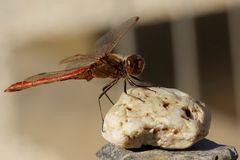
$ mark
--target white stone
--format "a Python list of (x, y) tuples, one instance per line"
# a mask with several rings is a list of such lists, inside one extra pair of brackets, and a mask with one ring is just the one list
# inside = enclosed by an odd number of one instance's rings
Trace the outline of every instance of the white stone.
[(144, 145), (160, 146), (160, 147), (168, 149), (181, 149), (189, 147), (207, 135), (210, 127), (211, 116), (209, 111), (205, 104), (192, 98), (187, 94), (176, 89), (160, 88), (154, 87), (149, 90), (141, 88), (133, 88), (128, 90), (128, 94), (133, 95), (130, 96), (123, 93), (117, 103), (110, 109), (105, 118), (102, 135), (109, 142), (121, 147), (128, 148), (138, 148)]

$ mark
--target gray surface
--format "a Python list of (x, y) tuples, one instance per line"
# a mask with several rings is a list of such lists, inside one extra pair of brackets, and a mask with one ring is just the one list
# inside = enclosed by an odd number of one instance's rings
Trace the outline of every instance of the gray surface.
[(234, 147), (223, 145), (218, 144), (207, 139), (203, 139), (194, 145), (190, 148), (185, 150), (164, 150), (162, 149), (149, 146), (145, 146), (139, 149), (125, 150), (127, 149), (120, 148), (114, 145), (109, 143), (102, 147), (96, 154), (98, 158), (98, 159), (103, 160), (166, 160), (170, 159), (179, 160), (190, 160), (194, 159), (207, 160), (233, 160), (237, 159), (238, 155), (236, 150)]

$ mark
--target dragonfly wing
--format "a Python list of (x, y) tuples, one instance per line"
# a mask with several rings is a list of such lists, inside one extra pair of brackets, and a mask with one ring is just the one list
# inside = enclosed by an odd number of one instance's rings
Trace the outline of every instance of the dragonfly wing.
[(85, 77), (89, 79), (89, 78), (85, 71), (87, 71), (89, 67), (89, 66), (78, 69), (66, 70), (53, 72), (43, 73), (38, 74), (30, 77), (26, 79), (23, 81), (13, 84), (6, 89), (5, 92), (9, 92), (18, 91), (32, 87), (44, 84), (52, 83), (57, 81), (61, 81), (70, 79), (74, 79), (77, 76), (81, 75), (82, 79), (86, 78)]
[(40, 79), (47, 79), (55, 77), (62, 77), (63, 75), (67, 75), (73, 71), (69, 70), (71, 71), (65, 70), (67, 71), (58, 71), (52, 72), (40, 73), (36, 75), (26, 78), (24, 81), (36, 81)]
[(110, 53), (113, 49), (119, 42), (121, 39), (128, 31), (130, 29), (136, 24), (139, 19), (139, 17), (133, 17), (131, 18), (114, 29), (111, 30), (98, 39), (96, 43), (95, 49), (95, 53), (98, 54), (106, 54)]
[(90, 61), (96, 60), (97, 58), (97, 56), (95, 55), (85, 55), (78, 54), (71, 56), (64, 59), (60, 61), (60, 64), (72, 63), (72, 62), (85, 60)]
[(80, 68), (81, 67), (88, 66), (96, 61), (100, 56), (101, 55), (84, 55), (79, 54), (69, 57), (66, 58), (60, 61), (60, 64), (65, 64), (67, 70), (70, 69)]

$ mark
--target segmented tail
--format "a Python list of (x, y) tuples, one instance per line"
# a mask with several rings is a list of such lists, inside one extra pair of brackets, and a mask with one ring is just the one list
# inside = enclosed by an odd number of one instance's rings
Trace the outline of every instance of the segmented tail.
[(28, 78), (23, 81), (13, 84), (3, 91), (6, 92), (11, 92), (18, 91), (32, 87), (38, 86), (44, 84), (52, 83), (57, 81), (61, 81), (71, 79), (75, 79), (75, 77), (83, 77), (82, 79), (87, 76), (81, 75), (87, 73), (85, 72), (89, 67), (89, 66), (78, 69), (75, 69), (60, 71), (44, 73), (41, 73)]

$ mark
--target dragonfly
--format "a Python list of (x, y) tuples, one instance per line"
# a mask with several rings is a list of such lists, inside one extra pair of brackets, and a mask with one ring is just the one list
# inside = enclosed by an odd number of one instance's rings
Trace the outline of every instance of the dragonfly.
[[(89, 81), (95, 78), (109, 78), (113, 80), (101, 89), (102, 91), (98, 98), (99, 107), (101, 115), (102, 123), (103, 125), (104, 120), (102, 112), (101, 102), (101, 98), (105, 95), (113, 105), (114, 103), (110, 98), (107, 93), (120, 79), (124, 79), (124, 91), (127, 95), (127, 81), (131, 86), (138, 87), (147, 87), (136, 82), (138, 81), (143, 82), (137, 77), (144, 71), (145, 62), (143, 57), (137, 54), (128, 55), (124, 57), (114, 53), (112, 53), (113, 50), (122, 38), (129, 30), (135, 26), (140, 17), (136, 16), (132, 17), (117, 27), (109, 31), (97, 40), (96, 42), (94, 54), (85, 55), (79, 54), (64, 59), (59, 63), (66, 65), (65, 69), (59, 71), (42, 73), (32, 76), (22, 81), (13, 84), (3, 91), (6, 92), (12, 92), (19, 91), (44, 84), (68, 80), (85, 80)], [(140, 98), (137, 99), (141, 100)]]

